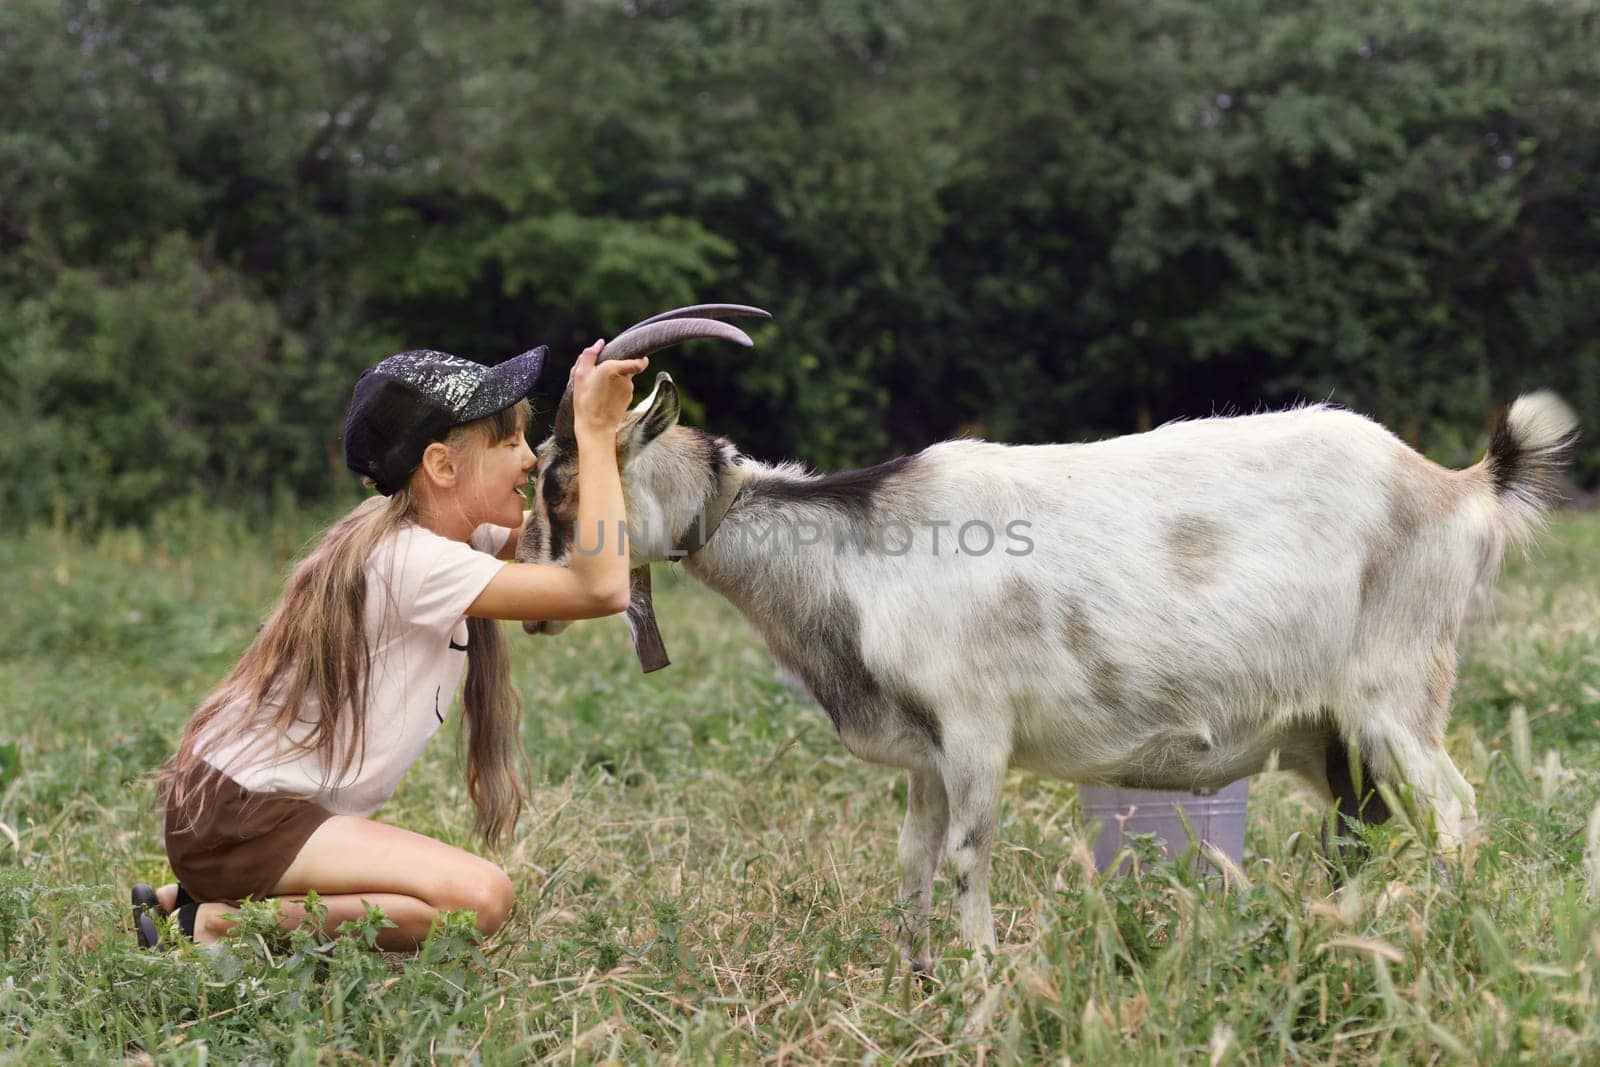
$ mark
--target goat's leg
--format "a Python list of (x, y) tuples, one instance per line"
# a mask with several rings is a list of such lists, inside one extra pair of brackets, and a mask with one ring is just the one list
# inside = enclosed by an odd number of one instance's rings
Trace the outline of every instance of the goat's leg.
[(1376, 788), (1376, 776), (1371, 764), (1364, 759), (1358, 747), (1353, 747), (1341, 736), (1334, 734), (1328, 738), (1322, 771), (1326, 774), (1322, 784), (1335, 811), (1335, 832), (1324, 839), (1324, 850), (1331, 855), (1341, 844), (1347, 848), (1353, 839), (1351, 831), (1354, 825), (1384, 823), (1392, 816), (1387, 804)]
[(1456, 851), (1476, 823), (1475, 793), (1437, 739), (1424, 739), (1392, 717), (1384, 715), (1362, 733), (1361, 749), (1381, 779), (1391, 783), (1403, 782), (1410, 786), (1414, 797), (1426, 812), (1432, 815), (1439, 848), (1443, 851)]
[(1476, 828), (1478, 822), (1475, 791), (1440, 743), (1430, 748), (1437, 786), (1448, 799), (1442, 810), (1444, 814), (1439, 820), (1439, 840), (1442, 848), (1457, 849)]
[(1415, 655), (1392, 652), (1383, 670), (1375, 663), (1362, 690), (1378, 694), (1377, 698), (1345, 709), (1340, 731), (1355, 739), (1362, 758), (1388, 784), (1408, 784), (1418, 804), (1433, 817), (1438, 846), (1444, 851), (1457, 850), (1476, 823), (1475, 793), (1443, 748), (1443, 737), (1456, 675), (1455, 648), (1447, 641), (1415, 649)]
[(1459, 828), (1460, 835), (1463, 839), (1477, 827), (1478, 820), (1475, 791), (1454, 762), (1442, 747), (1438, 747), (1436, 760), (1439, 771), (1447, 786), (1461, 799), (1462, 807)]
[[(964, 945), (995, 949), (996, 945), (993, 915), (989, 895), (990, 858), (997, 821), (1006, 760), (1003, 756), (995, 757), (974, 746), (959, 759), (947, 761), (943, 775), (949, 803), (949, 837)], [(950, 751), (962, 751), (956, 745), (946, 742)]]
[(901, 933), (903, 954), (918, 971), (930, 970), (932, 958), (929, 931), (932, 883), (945, 843), (949, 812), (944, 783), (936, 773), (924, 770), (908, 772), (907, 809), (899, 840), (899, 860), (901, 876)]

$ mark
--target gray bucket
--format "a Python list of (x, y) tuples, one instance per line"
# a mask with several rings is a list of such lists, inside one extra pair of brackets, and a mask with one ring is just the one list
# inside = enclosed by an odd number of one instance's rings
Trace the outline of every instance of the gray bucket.
[[(1249, 778), (1244, 778), (1216, 791), (1181, 792), (1081, 786), (1078, 793), (1085, 825), (1101, 824), (1092, 852), (1099, 871), (1107, 872), (1119, 851), (1124, 847), (1126, 834), (1154, 834), (1166, 843), (1162, 853), (1169, 858), (1182, 855), (1191, 841), (1178, 814), (1180, 808), (1200, 841), (1211, 845), (1237, 865), (1242, 863)], [(1210, 863), (1202, 850), (1196, 861)]]

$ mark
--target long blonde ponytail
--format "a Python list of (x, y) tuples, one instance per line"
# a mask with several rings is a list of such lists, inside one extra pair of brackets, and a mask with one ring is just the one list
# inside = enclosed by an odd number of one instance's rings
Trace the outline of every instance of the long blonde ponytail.
[(468, 672), (463, 694), (465, 730), (458, 737), (458, 752), (464, 737), (467, 789), (477, 811), (475, 829), (491, 845), (500, 844), (508, 837), (519, 817), (524, 801), (523, 776), (526, 759), (520, 736), (522, 700), (510, 680), (508, 647), (501, 623), (496, 620), (473, 618), (469, 619)]

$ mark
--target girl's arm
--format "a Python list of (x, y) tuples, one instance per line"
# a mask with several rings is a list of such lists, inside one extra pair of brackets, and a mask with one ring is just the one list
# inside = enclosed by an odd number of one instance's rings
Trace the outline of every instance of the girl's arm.
[[(583, 351), (573, 369), (574, 427), (578, 450), (578, 530), (618, 529), (625, 516), (616, 451), (616, 434), (633, 396), (632, 378), (647, 367), (648, 358), (594, 362), (603, 345), (598, 343)], [(626, 550), (619, 549), (573, 555), (567, 567), (511, 563), (502, 568), (468, 609), (467, 615), (512, 620), (571, 620), (615, 614), (627, 609), (629, 598), (629, 559)]]
[(522, 522), (516, 527), (512, 528), (512, 532), (496, 555), (496, 558), (509, 561), (513, 560), (527, 525), (531, 512), (524, 509)]
[(549, 621), (597, 618), (625, 611), (629, 603), (627, 576), (615, 587), (592, 585), (571, 568), (548, 565), (511, 562), (502, 567), (468, 608), (466, 615), (482, 618), (525, 621)]

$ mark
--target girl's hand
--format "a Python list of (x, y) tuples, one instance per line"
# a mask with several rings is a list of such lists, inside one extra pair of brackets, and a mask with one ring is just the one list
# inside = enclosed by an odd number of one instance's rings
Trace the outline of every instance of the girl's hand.
[(633, 378), (648, 366), (648, 357), (596, 363), (605, 343), (602, 339), (584, 349), (572, 369), (570, 376), (573, 389), (574, 429), (579, 436), (590, 433), (614, 436), (632, 401), (633, 395)]

